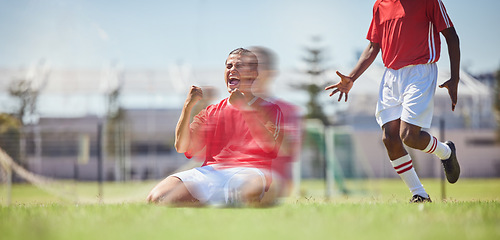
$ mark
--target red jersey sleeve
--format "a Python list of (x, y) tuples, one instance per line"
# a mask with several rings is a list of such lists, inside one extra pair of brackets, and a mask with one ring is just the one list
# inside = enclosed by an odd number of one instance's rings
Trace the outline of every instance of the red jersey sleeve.
[(442, 1), (440, 0), (428, 0), (427, 3), (428, 7), (427, 8), (427, 13), (430, 20), (434, 25), (435, 26), (437, 31), (440, 32), (445, 29), (452, 27), (453, 27), (453, 24), (447, 13), (446, 9)]
[(377, 11), (377, 7), (380, 1), (380, 0), (375, 2), (373, 9), (373, 14), (370, 26), (366, 37), (370, 42), (379, 43), (381, 42), (381, 37), (377, 30), (377, 26), (379, 21), (378, 18)]
[(381, 41), (380, 36), (377, 31), (375, 20), (375, 17), (373, 17), (371, 22), (369, 30), (366, 37), (370, 42), (376, 43), (380, 43)]

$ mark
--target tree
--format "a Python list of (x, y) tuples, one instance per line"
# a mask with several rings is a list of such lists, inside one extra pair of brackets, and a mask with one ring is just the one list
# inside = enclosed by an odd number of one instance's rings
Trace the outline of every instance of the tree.
[(313, 37), (313, 43), (317, 46), (309, 47), (305, 48), (307, 54), (303, 59), (307, 66), (306, 72), (310, 78), (308, 83), (299, 84), (298, 87), (306, 91), (309, 96), (309, 100), (307, 104), (307, 109), (308, 111), (305, 117), (312, 119), (319, 119), (325, 125), (330, 125), (328, 118), (323, 111), (322, 106), (318, 102), (318, 97), (320, 93), (324, 91), (325, 84), (320, 84), (320, 80), (326, 69), (323, 67), (324, 59), (324, 49), (318, 46), (321, 40), (319, 37)]
[(328, 118), (324, 112), (322, 106), (319, 104), (318, 97), (323, 93), (326, 86), (326, 82), (322, 78), (326, 70), (324, 66), (325, 58), (325, 52), (324, 48), (320, 46), (321, 42), (321, 37), (312, 37), (312, 46), (310, 46), (305, 48), (306, 54), (302, 59), (306, 65), (305, 73), (307, 74), (309, 79), (303, 83), (297, 85), (298, 88), (307, 92), (309, 96), (309, 99), (307, 103), (307, 113), (305, 116), (306, 119), (317, 119), (322, 123), (315, 124), (316, 120), (306, 122), (304, 144), (309, 146), (312, 151), (311, 161), (313, 169), (316, 173), (321, 173), (326, 180), (326, 162), (324, 144), (324, 126), (330, 125)]
[(21, 124), (19, 130), (20, 134), (19, 139), (19, 156), (13, 159), (21, 165), (25, 165), (26, 139), (25, 126), (30, 124), (35, 125), (35, 131), (33, 132), (35, 135), (35, 150), (38, 160), (40, 159), (41, 151), (41, 138), (39, 130), (37, 126), (39, 118), (37, 110), (39, 94), (47, 84), (50, 72), (44, 60), (41, 60), (35, 68), (33, 68), (33, 71), (29, 71), (25, 77), (13, 79), (9, 85), (8, 90), (10, 95), (17, 100), (17, 105), (14, 110), (14, 116), (18, 119)]
[(109, 156), (114, 157), (115, 163), (115, 179), (121, 181), (127, 180), (129, 178), (130, 164), (128, 157), (129, 145), (127, 139), (126, 115), (124, 110), (121, 106), (120, 101), (123, 85), (123, 71), (118, 66), (116, 62), (113, 62), (107, 70), (105, 78), (104, 95), (105, 93), (107, 104), (106, 122), (105, 137), (105, 144), (106, 154)]
[(18, 106), (15, 111), (14, 115), (24, 124), (28, 123), (32, 121), (32, 117), (36, 112), (37, 106), (37, 102), (40, 91), (32, 86), (32, 81), (29, 79), (15, 79), (10, 83), (8, 91), (10, 95), (18, 100)]
[(21, 122), (16, 118), (10, 115), (5, 113), (0, 113), (0, 147), (15, 161), (19, 161), (20, 149), (19, 143), (20, 137)]
[(40, 93), (46, 85), (50, 74), (50, 70), (43, 59), (39, 61), (36, 67), (32, 69), (34, 71), (28, 71), (25, 77), (13, 79), (9, 85), (8, 90), (10, 95), (17, 100), (18, 104), (14, 111), (14, 115), (21, 121), (23, 125), (30, 124), (34, 124), (38, 122), (37, 111), (38, 98)]

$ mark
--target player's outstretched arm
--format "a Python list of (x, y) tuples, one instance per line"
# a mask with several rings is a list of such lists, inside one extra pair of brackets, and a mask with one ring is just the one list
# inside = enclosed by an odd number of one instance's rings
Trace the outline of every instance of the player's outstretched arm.
[(460, 49), (459, 38), (453, 26), (442, 31), (441, 32), (445, 38), (447, 43), (449, 56), (450, 60), (450, 68), (451, 78), (439, 86), (441, 88), (446, 88), (450, 96), (452, 103), (452, 111), (454, 111), (458, 98), (458, 85), (460, 77), (459, 78), (460, 66)]
[(380, 50), (380, 45), (377, 43), (370, 42), (361, 55), (356, 65), (352, 71), (348, 76), (344, 75), (337, 71), (337, 74), (340, 78), (340, 82), (326, 87), (325, 90), (329, 90), (333, 89), (332, 94), (331, 92), (330, 97), (340, 91), (338, 101), (340, 101), (345, 93), (345, 102), (348, 98), (348, 93), (352, 87), (355, 80), (361, 76), (368, 67), (372, 64)]
[(177, 152), (182, 153), (186, 152), (189, 148), (191, 143), (191, 134), (189, 124), (190, 126), (190, 119), (191, 111), (198, 101), (202, 99), (203, 95), (202, 89), (196, 86), (192, 86), (185, 101), (179, 120), (176, 127), (175, 134), (175, 147)]

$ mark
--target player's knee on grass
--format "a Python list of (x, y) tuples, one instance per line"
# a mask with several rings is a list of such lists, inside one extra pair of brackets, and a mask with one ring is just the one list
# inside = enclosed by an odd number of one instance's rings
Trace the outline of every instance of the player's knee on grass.
[(252, 205), (259, 204), (261, 199), (262, 199), (265, 189), (265, 182), (263, 181), (261, 176), (251, 176), (246, 183), (242, 188), (242, 199), (243, 203), (250, 205)]
[(162, 192), (161, 188), (155, 187), (149, 194), (147, 197), (147, 202), (150, 203), (155, 203), (157, 204), (161, 202), (165, 197), (168, 194), (169, 190), (163, 190)]
[(182, 181), (176, 177), (173, 177), (169, 176), (156, 185), (150, 192), (148, 195), (147, 200), (150, 203), (165, 203), (166, 200), (170, 201), (172, 198), (167, 196), (172, 194), (177, 187), (181, 184), (182, 184)]
[(148, 203), (158, 203), (158, 202), (161, 197), (156, 191), (151, 191), (153, 192), (150, 192), (146, 199)]
[(147, 199), (149, 203), (161, 204), (162, 205), (185, 206), (195, 206), (199, 205), (199, 201), (192, 196), (187, 189), (183, 186), (180, 185), (166, 192), (158, 191), (152, 191)]

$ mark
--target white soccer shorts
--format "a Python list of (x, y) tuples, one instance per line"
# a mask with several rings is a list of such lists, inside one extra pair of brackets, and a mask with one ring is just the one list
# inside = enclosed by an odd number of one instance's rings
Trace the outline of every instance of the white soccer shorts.
[(242, 167), (215, 169), (211, 166), (203, 166), (171, 175), (180, 178), (192, 196), (199, 200), (201, 203), (213, 206), (239, 206), (241, 203), (241, 188), (246, 184), (248, 180), (252, 179), (256, 176), (262, 178), (262, 193), (260, 197), (262, 198), (265, 192), (266, 180), (264, 172), (257, 168)]
[(408, 66), (397, 70), (386, 68), (384, 75), (380, 84), (379, 93), (379, 99), (376, 108), (376, 120), (381, 128), (386, 123), (398, 119), (411, 124), (425, 128), (430, 128), (433, 116), (434, 102), (434, 98), (437, 81), (437, 67), (435, 63), (430, 64), (425, 64)]

